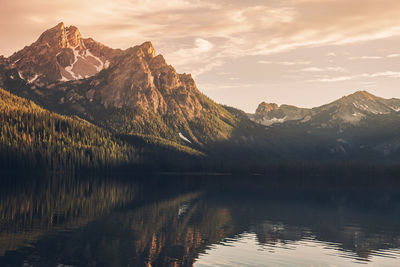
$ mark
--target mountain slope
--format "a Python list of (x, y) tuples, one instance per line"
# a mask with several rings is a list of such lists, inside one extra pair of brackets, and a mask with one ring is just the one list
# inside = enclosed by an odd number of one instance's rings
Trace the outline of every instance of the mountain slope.
[(269, 126), (275, 123), (281, 123), (291, 121), (296, 121), (299, 123), (307, 124), (318, 127), (339, 127), (351, 125), (357, 125), (371, 117), (378, 114), (389, 115), (400, 111), (400, 99), (386, 99), (375, 96), (365, 91), (359, 91), (341, 98), (331, 103), (310, 109), (300, 108), (293, 106), (283, 105), (279, 107), (275, 104), (271, 104), (261, 103), (254, 114), (249, 114), (249, 118), (258, 123)]
[(376, 114), (390, 115), (392, 113), (397, 113), (400, 109), (400, 99), (384, 99), (373, 95), (365, 91), (359, 91), (341, 98), (329, 104), (314, 108), (315, 114), (313, 118), (314, 124), (325, 122), (328, 125), (337, 125), (344, 123), (356, 125)]
[[(400, 156), (399, 126), (400, 122), (400, 100), (379, 98), (366, 92), (357, 92), (326, 105), (310, 109), (299, 108), (294, 106), (261, 103), (255, 114), (247, 115), (239, 110), (217, 104), (199, 91), (191, 75), (177, 73), (173, 67), (167, 64), (162, 55), (157, 55), (151, 41), (123, 50), (108, 48), (90, 39), (83, 39), (75, 26), (65, 27), (62, 23), (43, 33), (36, 42), (8, 58), (0, 57), (0, 86), (17, 95), (32, 100), (47, 109), (68, 116), (78, 116), (108, 134), (113, 141), (135, 147), (140, 163), (160, 164), (165, 166), (184, 162), (189, 154), (195, 158), (187, 165), (215, 169), (249, 169), (282, 160), (359, 159), (394, 159)], [(375, 129), (376, 124), (382, 129)]]
[(65, 168), (101, 168), (121, 166), (127, 166), (134, 167), (138, 165), (146, 166), (150, 165), (154, 169), (168, 169), (181, 168), (180, 163), (186, 160), (193, 161), (204, 155), (198, 151), (166, 140), (142, 136), (129, 137), (117, 136), (78, 117), (63, 116), (40, 107), (31, 101), (14, 95), (0, 88), (0, 169), (4, 169), (20, 167), (24, 169), (41, 168), (48, 168), (58, 170)]
[[(34, 100), (48, 109), (67, 115), (77, 115), (95, 124), (108, 129), (117, 134), (146, 134), (168, 139), (186, 145), (200, 146), (213, 141), (229, 139), (238, 120), (224, 108), (214, 102), (199, 91), (191, 75), (177, 73), (174, 68), (166, 63), (162, 55), (156, 55), (154, 48), (150, 42), (121, 51), (108, 48), (90, 39), (85, 39), (81, 37), (77, 28), (72, 26), (66, 28), (61, 24), (43, 33), (37, 42), (7, 58), (0, 59), (0, 85), (9, 90), (19, 88), (12, 93)], [(91, 71), (88, 70), (91, 63)]]
[[(322, 106), (305, 110), (298, 108), (294, 114), (286, 115), (286, 119), (280, 123), (268, 124), (263, 133), (265, 139), (275, 140), (266, 147), (266, 153), (275, 154), (285, 159), (340, 160), (363, 160), (384, 161), (396, 160), (400, 158), (400, 99), (384, 99), (363, 91), (359, 91)], [(267, 120), (276, 115), (276, 110), (285, 114), (285, 108), (277, 108), (263, 113), (259, 110), (253, 115), (248, 115), (251, 119), (264, 125)], [(295, 106), (292, 110), (296, 110)]]
[(109, 133), (85, 121), (78, 118), (74, 119), (56, 114), (43, 109), (38, 106), (31, 101), (19, 98), (0, 88), (0, 115), (1, 125), (0, 134), (1, 158), (0, 162), (4, 167), (22, 164), (23, 167), (32, 168), (41, 167), (45, 166), (57, 169), (68, 166), (72, 167), (74, 166), (81, 167), (90, 166), (94, 167), (118, 165), (132, 163), (136, 162), (137, 154), (134, 148), (126, 142), (116, 139)]

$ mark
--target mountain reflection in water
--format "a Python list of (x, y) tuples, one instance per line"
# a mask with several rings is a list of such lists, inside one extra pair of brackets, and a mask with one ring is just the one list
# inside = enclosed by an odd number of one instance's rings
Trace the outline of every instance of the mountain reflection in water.
[(4, 178), (0, 190), (0, 266), (55, 266), (59, 265), (80, 266), (307, 266), (370, 264), (377, 266), (395, 266), (400, 264), (400, 193), (390, 188), (360, 188), (334, 189), (330, 187), (314, 188), (280, 185), (272, 186), (265, 177), (171, 176), (126, 175), (122, 177), (81, 177), (61, 175), (54, 177), (16, 177)]

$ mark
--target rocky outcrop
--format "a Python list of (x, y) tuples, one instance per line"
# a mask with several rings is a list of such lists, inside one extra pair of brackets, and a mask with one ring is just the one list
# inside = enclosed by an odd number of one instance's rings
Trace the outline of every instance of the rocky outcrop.
[(263, 125), (268, 126), (278, 123), (282, 123), (288, 121), (304, 120), (308, 120), (312, 115), (313, 111), (309, 109), (300, 108), (293, 106), (287, 105), (283, 105), (279, 106), (274, 103), (270, 103), (262, 102), (258, 107), (255, 113), (248, 116), (254, 121)]
[(260, 103), (256, 110), (256, 113), (260, 114), (264, 114), (269, 112), (275, 110), (279, 109), (279, 106), (275, 103), (269, 103), (264, 102)]
[(77, 27), (73, 26), (65, 27), (64, 22), (59, 24), (41, 34), (37, 41), (18, 52), (14, 53), (10, 58), (11, 62), (18, 68), (19, 77), (29, 83), (33, 83), (42, 86), (50, 82), (75, 80), (89, 77), (96, 74), (109, 66), (114, 57), (118, 56), (121, 51), (108, 48), (90, 39), (83, 39)]
[[(214, 104), (203, 96), (198, 90), (190, 74), (178, 74), (172, 66), (168, 65), (162, 55), (155, 55), (155, 49), (149, 41), (139, 46), (134, 47), (125, 51), (119, 62), (117, 67), (112, 68), (103, 76), (101, 81), (95, 80), (91, 83), (100, 83), (97, 89), (101, 97), (102, 104), (107, 108), (139, 107), (145, 110), (150, 110), (159, 114), (165, 114), (169, 113), (182, 115), (188, 119), (192, 119), (200, 115), (204, 111), (215, 113)], [(210, 104), (207, 110), (205, 104)]]

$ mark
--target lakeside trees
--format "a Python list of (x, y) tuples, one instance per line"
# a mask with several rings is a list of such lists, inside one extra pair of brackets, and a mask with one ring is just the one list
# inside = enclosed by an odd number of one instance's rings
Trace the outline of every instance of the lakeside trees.
[(41, 108), (29, 100), (17, 97), (4, 90), (0, 89), (0, 167), (5, 168), (17, 167), (30, 169), (34, 168), (47, 167), (54, 169), (69, 167), (83, 168), (88, 166), (97, 168), (134, 163), (138, 156), (134, 147), (126, 142), (115, 137), (107, 131), (78, 118), (72, 118), (54, 113)]

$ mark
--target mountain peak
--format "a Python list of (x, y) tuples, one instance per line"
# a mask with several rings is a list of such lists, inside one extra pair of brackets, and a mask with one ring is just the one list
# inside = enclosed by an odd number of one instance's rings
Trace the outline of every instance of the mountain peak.
[(261, 103), (260, 103), (256, 110), (256, 113), (264, 113), (279, 109), (279, 106), (275, 103), (269, 103), (263, 102)]
[(58, 23), (56, 26), (55, 25), (52, 29), (56, 28), (57, 30), (57, 28), (61, 30), (64, 30), (65, 26), (64, 22), (62, 22)]
[(67, 41), (65, 37), (65, 26), (63, 22), (60, 22), (60, 23), (42, 33), (37, 41), (37, 43), (45, 43), (49, 46), (59, 46), (63, 48), (67, 46)]
[(81, 41), (82, 37), (77, 27), (73, 26), (65, 27), (65, 23), (61, 22), (60, 23), (42, 33), (37, 42), (52, 47), (67, 48), (81, 46), (82, 42)]
[(357, 91), (347, 96), (345, 96), (345, 98), (356, 99), (374, 100), (379, 99), (380, 98), (376, 96), (368, 92), (368, 91), (363, 90), (361, 91)]
[(107, 47), (91, 39), (84, 39), (76, 26), (70, 26), (66, 27), (64, 23), (60, 22), (55, 26), (42, 33), (36, 42), (13, 54), (10, 59), (16, 67), (20, 78), (30, 83), (41, 84), (43, 85), (48, 82), (77, 80), (90, 77), (107, 68), (115, 56), (120, 54), (120, 50), (115, 50)]
[(155, 56), (155, 50), (153, 44), (149, 41), (147, 41), (145, 42), (139, 46), (140, 48), (147, 57), (154, 58)]
[(71, 26), (66, 28), (65, 27), (65, 31), (68, 45), (74, 47), (78, 46), (82, 46), (82, 42), (81, 41), (82, 37), (80, 32), (77, 27), (73, 26)]

